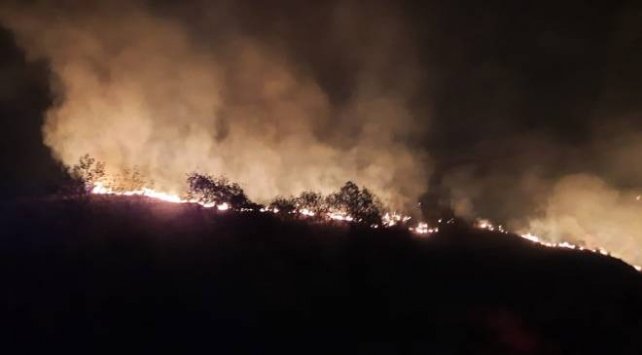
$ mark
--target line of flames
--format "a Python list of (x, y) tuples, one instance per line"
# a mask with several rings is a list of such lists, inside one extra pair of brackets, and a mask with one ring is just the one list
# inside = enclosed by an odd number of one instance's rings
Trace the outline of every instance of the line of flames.
[[(550, 242), (530, 232), (516, 233), (511, 233), (505, 230), (502, 225), (495, 226), (493, 223), (486, 219), (478, 219), (475, 225), (477, 228), (489, 230), (511, 235), (516, 235), (526, 240), (545, 247), (554, 248), (559, 248), (583, 251), (588, 251), (615, 258), (624, 261), (622, 257), (616, 255), (603, 248), (598, 247), (596, 248), (588, 248), (581, 245), (577, 245), (566, 241), (558, 242)], [(626, 262), (640, 272), (642, 272), (642, 266), (633, 264)]]
[[(143, 188), (138, 190), (124, 191), (116, 191), (99, 182), (94, 184), (90, 193), (100, 195), (135, 196), (142, 196), (171, 203), (177, 203), (182, 204), (186, 203), (197, 204), (205, 208), (215, 208), (219, 211), (224, 212), (230, 210), (231, 206), (227, 203), (207, 203), (194, 199), (183, 199), (179, 195), (157, 191), (149, 188)], [(580, 245), (576, 245), (565, 241), (561, 242), (549, 242), (538, 236), (529, 232), (521, 233), (511, 233), (504, 229), (502, 225), (496, 225), (486, 219), (478, 219), (474, 225), (476, 228), (503, 233), (507, 235), (518, 236), (533, 243), (546, 247), (553, 248), (560, 248), (583, 251), (589, 251), (623, 260), (623, 259), (602, 248), (591, 249)], [(392, 227), (402, 223), (406, 223), (412, 218), (396, 212), (387, 212), (382, 217), (382, 227)], [(409, 231), (418, 235), (428, 236), (440, 231), (438, 227), (432, 227), (427, 223), (421, 221), (408, 228)], [(331, 211), (325, 213), (325, 218), (336, 221), (350, 222), (354, 221), (354, 217), (343, 211)], [(289, 212), (306, 217), (313, 217), (317, 214), (309, 209), (302, 208)], [(279, 213), (280, 211), (276, 208), (271, 208), (263, 207), (258, 212), (267, 213)], [(642, 271), (642, 266), (629, 264), (638, 271)], [(446, 221), (439, 220), (439, 222), (448, 224), (455, 223), (453, 219)], [(251, 209), (241, 208), (241, 212), (254, 211)], [(371, 228), (379, 228), (379, 225), (373, 224)]]

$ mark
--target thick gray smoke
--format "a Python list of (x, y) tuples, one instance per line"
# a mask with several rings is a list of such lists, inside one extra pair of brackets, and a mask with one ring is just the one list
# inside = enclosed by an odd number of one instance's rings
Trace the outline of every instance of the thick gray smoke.
[[(410, 143), (422, 139), (425, 117), (418, 117), (411, 104), (421, 74), (412, 41), (394, 4), (376, 0), (365, 9), (351, 1), (339, 1), (318, 7), (314, 12), (303, 6), (283, 1), (283, 11), (242, 2), (194, 2), (189, 5), (148, 5), (139, 1), (98, 2), (46, 1), (28, 5), (6, 5), (1, 8), (0, 22), (12, 30), (31, 58), (44, 58), (50, 63), (56, 104), (49, 109), (43, 129), (45, 143), (64, 164), (73, 164), (85, 153), (105, 162), (110, 173), (117, 174), (120, 170), (136, 167), (153, 180), (156, 188), (179, 193), (187, 173), (195, 170), (224, 175), (241, 184), (252, 199), (263, 201), (278, 195), (296, 194), (306, 189), (329, 193), (349, 179), (370, 188), (392, 207), (410, 206), (424, 190), (429, 169), (426, 153)], [(339, 82), (343, 92), (334, 92), (332, 81)]]

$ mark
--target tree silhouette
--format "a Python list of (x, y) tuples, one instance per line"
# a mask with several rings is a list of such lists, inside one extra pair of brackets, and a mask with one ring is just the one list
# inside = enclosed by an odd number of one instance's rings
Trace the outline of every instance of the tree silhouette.
[(293, 201), (297, 209), (302, 210), (306, 210), (313, 213), (315, 217), (320, 217), (324, 215), (329, 211), (329, 207), (326, 200), (322, 194), (315, 192), (311, 192), (307, 191), (302, 193)]
[(193, 173), (187, 177), (188, 189), (188, 197), (196, 200), (202, 203), (214, 203), (219, 204), (226, 203), (235, 208), (242, 208), (251, 205), (251, 203), (240, 186), (238, 184), (229, 182), (225, 177), (213, 177), (209, 175)]
[(369, 225), (381, 223), (381, 218), (382, 204), (375, 195), (365, 188), (361, 190), (354, 182), (348, 180), (338, 192), (328, 196), (327, 200), (328, 204), (334, 208), (344, 211), (354, 218), (356, 222), (364, 223)]
[(272, 201), (269, 205), (269, 209), (273, 210), (280, 214), (288, 215), (297, 210), (295, 199), (282, 197), (278, 197)]
[(84, 195), (90, 192), (93, 187), (97, 182), (105, 177), (105, 164), (95, 159), (87, 154), (81, 156), (78, 163), (70, 167), (65, 167), (66, 174), (68, 179), (63, 183), (62, 189), (62, 193), (66, 195), (72, 195), (76, 196), (80, 195)]

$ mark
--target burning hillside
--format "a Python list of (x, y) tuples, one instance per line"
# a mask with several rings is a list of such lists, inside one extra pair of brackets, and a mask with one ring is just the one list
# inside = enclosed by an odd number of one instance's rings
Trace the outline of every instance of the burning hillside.
[[(66, 191), (75, 191), (82, 194), (87, 193), (98, 195), (126, 196), (141, 196), (169, 203), (184, 204), (197, 204), (204, 208), (214, 208), (219, 211), (252, 212), (268, 213), (305, 220), (321, 222), (336, 221), (361, 224), (375, 229), (380, 228), (401, 227), (417, 235), (429, 235), (439, 232), (440, 228), (464, 222), (456, 218), (439, 219), (433, 227), (425, 222), (388, 209), (366, 188), (361, 189), (352, 182), (348, 182), (337, 192), (326, 196), (315, 192), (304, 192), (297, 197), (277, 198), (267, 205), (258, 204), (250, 200), (239, 185), (224, 178), (195, 173), (189, 175), (186, 180), (186, 190), (181, 194), (173, 194), (159, 191), (147, 186), (144, 178), (134, 171), (132, 174), (111, 178), (105, 175), (105, 165), (88, 156), (84, 156), (79, 163), (67, 170), (71, 180)], [(487, 219), (476, 219), (472, 224), (475, 228), (503, 233), (508, 237), (520, 237), (543, 247), (589, 251), (622, 259), (620, 255), (613, 255), (607, 250), (599, 246), (576, 245), (568, 241), (553, 242), (529, 232), (515, 233), (505, 230), (502, 225), (497, 226)], [(642, 271), (642, 267), (632, 264), (636, 270)]]
[[(515, 33), (531, 36), (524, 43), (564, 44), (565, 40), (547, 39), (550, 34), (500, 30), (503, 22), (486, 27), (485, 19), (454, 38), (440, 36), (465, 30), (466, 26), (449, 27), (440, 17), (459, 11), (429, 11), (430, 21), (397, 1), (375, 0), (365, 5), (355, 0), (335, 0), (312, 5), (281, 0), (273, 7), (250, 1), (151, 2), (147, 1), (48, 1), (33, 2), (7, 1), (0, 5), (0, 21), (15, 41), (25, 62), (43, 64), (50, 102), (42, 111), (42, 141), (56, 161), (70, 167), (85, 153), (105, 163), (83, 168), (81, 190), (110, 195), (142, 195), (172, 203), (194, 203), (221, 210), (256, 210), (314, 220), (344, 221), (379, 228), (402, 226), (418, 234), (432, 234), (456, 216), (483, 228), (500, 229), (479, 216), (498, 221), (524, 238), (548, 247), (584, 249), (616, 255), (633, 264), (642, 264), (642, 210), (639, 161), (641, 139), (638, 114), (581, 105), (598, 101), (592, 94), (580, 100), (545, 97), (556, 90), (540, 89), (564, 87), (553, 80), (535, 85), (534, 93), (518, 90), (526, 78), (559, 78), (537, 72), (521, 73), (527, 68), (511, 50), (495, 48), (497, 43), (512, 43), (512, 39), (488, 41), (489, 48), (459, 46), (461, 39), (474, 38), (481, 27), (492, 32), (487, 38)], [(416, 203), (433, 199), (453, 212), (440, 218), (426, 217), (433, 205)], [(607, 35), (591, 37), (592, 32), (580, 37), (597, 43), (613, 33), (609, 20)], [(488, 62), (479, 53), (495, 53), (507, 57)], [(548, 60), (533, 60), (532, 67), (549, 70)], [(568, 87), (586, 87), (570, 73)], [(562, 64), (588, 60), (584, 54), (574, 60), (562, 59)], [(622, 48), (636, 47), (627, 45), (630, 35), (617, 44)], [(566, 16), (590, 19), (586, 28), (593, 29), (594, 17)], [(587, 68), (586, 76), (608, 71)], [(72, 184), (69, 194), (85, 193)], [(576, 47), (560, 45), (559, 54)], [(5, 91), (22, 86), (10, 82)], [(570, 102), (565, 110), (554, 102)], [(595, 78), (596, 83), (610, 82), (605, 78)], [(596, 87), (588, 92), (609, 92)], [(548, 28), (533, 23), (529, 28)], [(604, 53), (589, 58), (608, 58)], [(598, 48), (612, 48), (604, 42)], [(227, 178), (206, 175), (213, 172)]]
[[(130, 350), (131, 342), (163, 344), (180, 339), (191, 345), (203, 340), (218, 353), (267, 353), (276, 336), (285, 334), (295, 353), (559, 354), (641, 354), (642, 345), (642, 136), (642, 1), (511, 1), (325, 0), (321, 1), (257, 0), (2, 0), (0, 4), (0, 273), (5, 272), (0, 300), (1, 337), (54, 350), (48, 342), (70, 342), (91, 353), (84, 342)], [(333, 343), (330, 339), (349, 339), (352, 348)]]

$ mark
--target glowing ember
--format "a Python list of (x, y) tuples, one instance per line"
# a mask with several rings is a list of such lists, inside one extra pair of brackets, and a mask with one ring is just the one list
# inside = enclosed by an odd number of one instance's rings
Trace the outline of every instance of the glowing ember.
[(353, 217), (344, 212), (340, 212), (336, 211), (338, 212), (329, 212), (327, 215), (328, 218), (332, 220), (341, 221), (353, 221), (354, 219)]
[(419, 222), (415, 228), (411, 227), (408, 229), (412, 232), (425, 235), (426, 234), (431, 234), (436, 233), (440, 230), (437, 228), (430, 228), (428, 224), (424, 222)]
[(505, 233), (505, 231), (502, 225), (495, 226), (493, 223), (486, 219), (478, 219), (475, 225), (477, 228), (492, 231), (498, 231), (504, 233)]
[(405, 223), (411, 219), (411, 217), (407, 216), (405, 216), (396, 212), (387, 212), (382, 216), (382, 221), (383, 225), (387, 227), (391, 227), (401, 223)]

